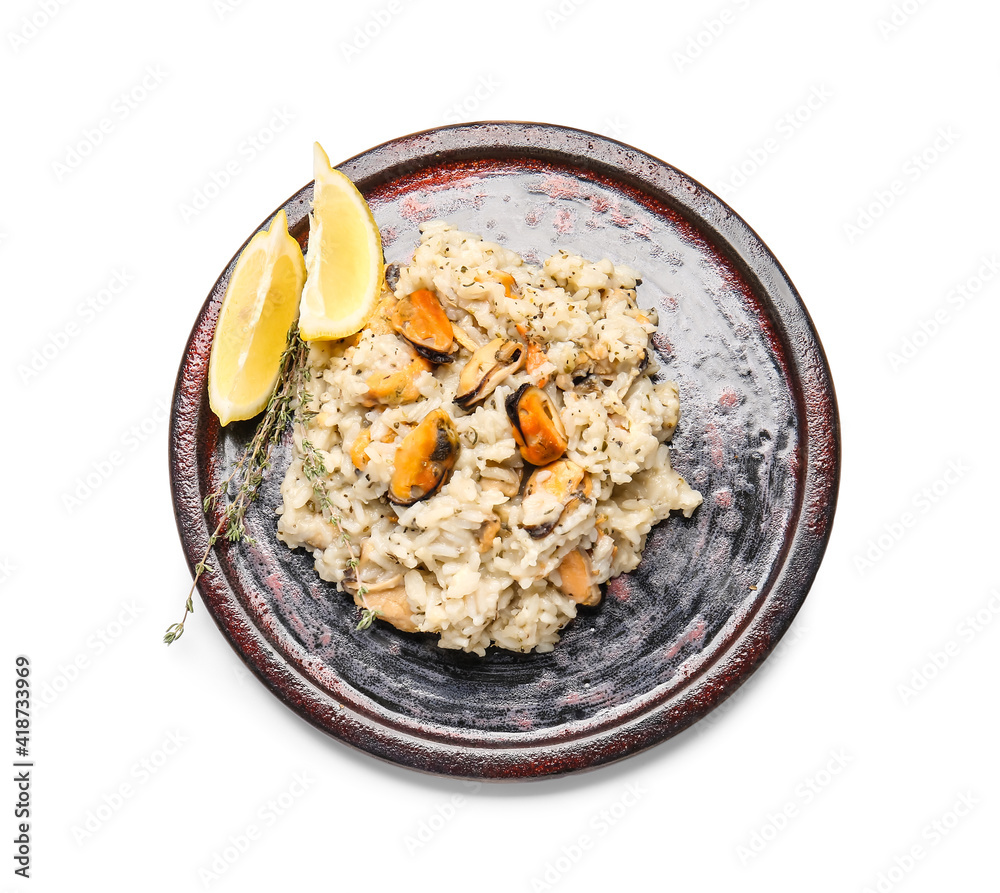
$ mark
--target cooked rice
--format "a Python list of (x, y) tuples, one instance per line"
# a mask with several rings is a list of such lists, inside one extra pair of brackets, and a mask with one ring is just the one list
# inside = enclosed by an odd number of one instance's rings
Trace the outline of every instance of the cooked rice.
[[(452, 403), (469, 350), (463, 349), (453, 363), (433, 367), (415, 378), (421, 399), (398, 406), (365, 405), (370, 375), (402, 369), (417, 356), (410, 345), (384, 325), (369, 325), (357, 339), (311, 344), (309, 354), (311, 408), (319, 412), (304, 425), (305, 436), (318, 449), (327, 469), (326, 491), (355, 550), (367, 541), (366, 555), (388, 576), (401, 573), (415, 628), (439, 635), (439, 646), (483, 654), (490, 645), (517, 651), (551, 651), (563, 626), (576, 616), (578, 603), (560, 590), (559, 564), (572, 549), (587, 550), (597, 584), (636, 567), (649, 530), (676, 509), (689, 516), (703, 499), (671, 467), (667, 446), (679, 419), (678, 387), (672, 381), (653, 382), (656, 363), (648, 341), (655, 330), (655, 311), (641, 311), (636, 302), (637, 271), (603, 260), (595, 263), (562, 251), (535, 268), (502, 246), (436, 221), (425, 224), (413, 261), (402, 269), (395, 292), (398, 299), (424, 287), (436, 292), (450, 319), (478, 346), (498, 337), (523, 341), (526, 336), (544, 348), (548, 362), (529, 373), (524, 368), (504, 381), (485, 401), (467, 413)], [(559, 406), (568, 441), (566, 457), (582, 466), (592, 478), (592, 495), (564, 514), (551, 534), (535, 539), (522, 528), (522, 495), (507, 496), (525, 468), (503, 402), (521, 384), (550, 378), (546, 391)], [(447, 410), (460, 436), (461, 447), (451, 476), (437, 493), (406, 508), (385, 501), (398, 445), (407, 431), (437, 407)], [(301, 425), (296, 426), (295, 456), (283, 482), (278, 535), (290, 547), (308, 547), (322, 580), (342, 583), (352, 552), (314, 501), (313, 488), (303, 473)], [(349, 452), (362, 430), (371, 426), (364, 474), (356, 469)], [(486, 552), (478, 549), (483, 522), (501, 520), (501, 531)], [(509, 296), (496, 274), (510, 272), (515, 284)], [(600, 375), (581, 384), (579, 378), (597, 360)]]

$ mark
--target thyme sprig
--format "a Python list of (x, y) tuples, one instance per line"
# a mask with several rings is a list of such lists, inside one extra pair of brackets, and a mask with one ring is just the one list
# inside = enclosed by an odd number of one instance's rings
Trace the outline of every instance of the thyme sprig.
[[(352, 540), (343, 527), (342, 518), (328, 493), (325, 482), (328, 473), (322, 456), (306, 435), (304, 423), (301, 427), (301, 447), (303, 454), (303, 474), (312, 486), (313, 500), (324, 516), (336, 529), (341, 541), (346, 547), (350, 556), (346, 563), (347, 567), (354, 572), (357, 585), (357, 594), (361, 601), (361, 615), (356, 628), (360, 630), (368, 629), (381, 612), (370, 607), (366, 599), (368, 591), (358, 576), (359, 561)], [(311, 419), (317, 413), (301, 408), (298, 417), (300, 421)]]
[(186, 600), (184, 613), (180, 621), (169, 626), (164, 636), (164, 642), (169, 645), (178, 640), (183, 634), (188, 615), (193, 612), (193, 594), (201, 577), (215, 569), (208, 563), (209, 554), (222, 535), (229, 542), (252, 541), (247, 535), (244, 519), (246, 511), (256, 499), (265, 475), (271, 464), (270, 458), (273, 446), (278, 443), (294, 415), (294, 403), (303, 382), (309, 375), (306, 365), (307, 346), (299, 336), (296, 323), (289, 331), (280, 363), (280, 373), (265, 410), (251, 441), (230, 472), (203, 500), (202, 508), (206, 515), (221, 501), (234, 485), (234, 496), (225, 506), (200, 561), (195, 566), (194, 578)]

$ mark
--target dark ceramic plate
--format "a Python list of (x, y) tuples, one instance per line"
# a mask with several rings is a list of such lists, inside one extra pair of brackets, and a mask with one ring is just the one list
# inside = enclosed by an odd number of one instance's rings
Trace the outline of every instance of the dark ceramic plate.
[[(352, 601), (318, 578), (305, 551), (292, 552), (276, 540), (274, 509), (291, 450), (288, 437), (278, 450), (273, 471), (248, 522), (256, 545), (220, 546), (199, 588), (208, 610), (243, 660), (282, 701), (323, 731), (374, 756), (419, 770), (462, 777), (520, 779), (585, 770), (620, 759), (674, 736), (730, 696), (770, 653), (803, 602), (820, 564), (832, 524), (839, 473), (839, 421), (828, 366), (807, 312), (781, 267), (751, 229), (717, 197), (676, 169), (633, 148), (593, 134), (539, 123), (478, 123), (413, 134), (370, 150), (340, 165), (368, 199), (382, 232), (387, 262), (409, 259), (422, 221), (440, 217), (509, 247), (536, 263), (561, 247), (594, 259), (606, 257), (641, 270), (640, 304), (659, 309), (661, 331), (654, 338), (662, 373), (680, 384), (682, 419), (671, 449), (675, 466), (706, 498), (691, 520), (675, 517), (652, 531), (639, 569), (610, 583), (600, 607), (582, 611), (552, 653), (524, 655), (493, 650), (484, 658), (438, 649), (433, 635), (408, 636), (380, 623), (359, 633)], [(174, 395), (170, 455), (175, 511), (187, 560), (192, 567), (207, 546), (209, 527), (200, 505), (253, 432), (251, 422), (221, 429), (207, 405), (206, 380), (210, 342), (234, 257), (208, 296), (184, 353)], [(312, 184), (284, 203), (292, 232), (305, 248)]]

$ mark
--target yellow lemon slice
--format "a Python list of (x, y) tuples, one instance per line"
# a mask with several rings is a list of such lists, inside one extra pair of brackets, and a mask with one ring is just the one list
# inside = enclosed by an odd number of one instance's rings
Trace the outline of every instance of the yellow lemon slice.
[(300, 304), (299, 330), (303, 340), (329, 340), (347, 337), (361, 330), (373, 313), (382, 289), (384, 269), (380, 234), (368, 204), (349, 178), (331, 167), (327, 154), (317, 142), (314, 147), (315, 181), (308, 250), (306, 256), (307, 277)]
[(298, 242), (288, 233), (286, 213), (282, 209), (273, 219), (269, 229), (256, 234), (241, 253), (228, 284), (219, 315), (209, 360), (208, 385), (210, 406), (223, 424), (252, 418), (265, 408), (280, 372), (280, 360), (286, 346), (287, 334), (295, 320), (306, 275), (305, 263)]

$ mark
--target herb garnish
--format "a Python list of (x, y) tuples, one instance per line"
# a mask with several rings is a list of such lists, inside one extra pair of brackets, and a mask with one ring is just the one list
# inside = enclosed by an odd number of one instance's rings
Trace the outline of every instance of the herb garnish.
[[(313, 444), (306, 438), (304, 424), (302, 424), (301, 448), (304, 454), (303, 461), (303, 473), (312, 486), (314, 501), (321, 512), (336, 529), (343, 544), (347, 547), (350, 557), (346, 563), (348, 568), (357, 575), (359, 563), (351, 539), (342, 526), (342, 519), (327, 491), (325, 480), (328, 473), (323, 459)], [(362, 602), (360, 619), (356, 628), (362, 630), (369, 628), (377, 615), (381, 613), (369, 606), (365, 598), (369, 590), (357, 578), (357, 593)], [(317, 414), (313, 411), (300, 409), (297, 419), (300, 423), (309, 420)]]
[[(222, 535), (229, 542), (253, 541), (247, 536), (244, 520), (245, 512), (256, 499), (265, 475), (271, 466), (271, 450), (281, 439), (289, 423), (294, 419), (303, 424), (304, 473), (312, 485), (314, 497), (347, 546), (351, 556), (347, 564), (355, 570), (358, 564), (352, 545), (327, 494), (323, 479), (327, 473), (322, 458), (305, 436), (304, 423), (317, 415), (301, 406), (296, 416), (295, 407), (306, 399), (303, 386), (312, 376), (306, 362), (308, 346), (301, 338), (295, 323), (289, 331), (285, 349), (280, 359), (279, 376), (262, 417), (251, 441), (229, 474), (203, 501), (203, 511), (207, 514), (235, 485), (235, 495), (225, 506), (218, 524), (210, 535), (205, 552), (197, 564), (181, 621), (170, 625), (163, 638), (166, 644), (171, 644), (182, 637), (188, 615), (193, 612), (193, 594), (201, 577), (215, 569), (208, 563), (210, 552)], [(363, 605), (357, 629), (367, 629), (380, 612), (370, 608), (364, 600), (368, 590), (359, 584), (359, 592)]]
[(167, 628), (163, 641), (169, 645), (182, 636), (188, 614), (193, 612), (193, 594), (201, 576), (214, 570), (208, 563), (209, 554), (221, 535), (233, 543), (248, 539), (244, 522), (245, 513), (256, 498), (265, 474), (270, 467), (271, 448), (280, 440), (293, 415), (293, 403), (300, 380), (307, 348), (298, 335), (297, 325), (293, 325), (288, 334), (286, 346), (281, 358), (279, 378), (272, 392), (262, 418), (251, 441), (229, 474), (203, 501), (203, 511), (207, 514), (226, 495), (232, 484), (236, 489), (235, 495), (224, 507), (221, 518), (211, 534), (204, 554), (195, 567), (195, 575), (185, 603), (185, 610), (181, 620)]

